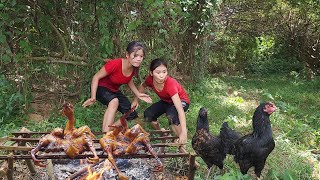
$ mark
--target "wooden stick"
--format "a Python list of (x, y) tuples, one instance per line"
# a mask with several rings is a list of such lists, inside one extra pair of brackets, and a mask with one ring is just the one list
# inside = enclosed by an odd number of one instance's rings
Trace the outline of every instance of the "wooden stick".
[[(4, 150), (17, 151), (31, 151), (34, 147), (18, 146), (6, 146), (0, 145), (0, 150)], [(157, 143), (155, 144), (151, 144), (152, 147), (177, 147), (185, 145), (182, 143)], [(96, 151), (100, 151), (102, 150), (99, 146), (98, 148), (97, 146)], [(187, 153), (187, 151), (184, 152)]]
[[(7, 138), (5, 139), (9, 141), (24, 142), (32, 142), (34, 143), (39, 142), (40, 138), (18, 138), (14, 137), (16, 138)], [(175, 136), (165, 136), (161, 137), (150, 137), (150, 141), (161, 140), (172, 139), (176, 139), (179, 137)], [(95, 143), (99, 143), (99, 139), (93, 139), (94, 144)]]
[(189, 158), (189, 167), (188, 180), (194, 180), (195, 170), (196, 170), (195, 163), (195, 157), (197, 157), (193, 154), (191, 154)]
[[(124, 158), (128, 159), (135, 158), (148, 158), (153, 159), (154, 157), (150, 154), (143, 153), (139, 154), (136, 154), (132, 155), (128, 154), (120, 155), (114, 155), (114, 158)], [(36, 158), (39, 159), (71, 159), (65, 154), (52, 154), (48, 155), (36, 155)], [(163, 154), (159, 154), (158, 157), (161, 158), (165, 158), (184, 157), (189, 157), (189, 153), (167, 153)], [(31, 159), (31, 155), (12, 155), (12, 158), (16, 160), (23, 159)], [(73, 159), (84, 159), (90, 157), (88, 156), (93, 156), (90, 154), (81, 154), (77, 156)], [(109, 157), (105, 154), (98, 154), (98, 157), (101, 158), (107, 158)], [(0, 155), (0, 159), (8, 159), (8, 156), (4, 155)]]
[[(78, 177), (83, 174), (83, 173), (88, 172), (88, 166), (81, 168), (80, 170), (70, 176), (69, 177), (70, 180), (72, 180)], [(101, 160), (97, 163), (89, 165), (90, 169), (97, 165), (98, 165), (105, 160)]]
[[(182, 147), (179, 149), (183, 152), (181, 153), (188, 153), (188, 151), (183, 147)], [(200, 165), (196, 160), (194, 166), (195, 164), (195, 168), (199, 168), (200, 166)], [(197, 154), (193, 153), (191, 153), (193, 157), (194, 156), (199, 156)]]
[[(29, 170), (31, 174), (31, 175), (35, 175), (36, 173), (36, 172), (33, 162), (32, 163), (30, 159), (25, 159), (25, 161)], [(18, 145), (21, 146), (25, 146), (26, 144), (26, 142), (24, 141), (20, 142), (18, 142)], [(22, 132), (30, 132), (27, 128), (23, 128), (19, 131)], [(24, 135), (23, 137), (29, 138), (31, 136), (29, 135)], [(27, 154), (27, 152), (25, 151), (23, 151), (22, 154)]]
[(13, 151), (11, 150), (22, 151), (29, 151), (33, 149), (33, 147), (19, 146), (0, 146), (0, 150), (8, 150)]
[(8, 180), (13, 180), (13, 155), (11, 152), (11, 155), (10, 153), (8, 157), (7, 155), (8, 167), (7, 176)]
[(4, 161), (1, 166), (0, 171), (0, 177), (1, 177), (7, 174), (8, 170), (8, 162), (6, 161)]
[[(50, 132), (12, 132), (11, 134), (17, 137), (20, 135), (42, 135), (52, 133)], [(153, 134), (161, 134), (165, 133), (172, 132), (171, 130), (152, 130), (148, 133)], [(92, 132), (93, 134), (98, 135), (103, 135), (107, 132)]]

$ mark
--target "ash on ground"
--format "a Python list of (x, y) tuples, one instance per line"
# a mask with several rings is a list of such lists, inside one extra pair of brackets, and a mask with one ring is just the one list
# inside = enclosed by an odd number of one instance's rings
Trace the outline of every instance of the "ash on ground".
[[(139, 179), (143, 180), (147, 180), (151, 179), (152, 169), (153, 167), (151, 162), (149, 162), (153, 160), (145, 159), (116, 159), (116, 163), (119, 169), (123, 174), (127, 176), (132, 180)], [(82, 164), (81, 165), (80, 160), (68, 160), (69, 162), (67, 164), (63, 163), (61, 163), (61, 159), (57, 161), (59, 162), (53, 161), (54, 167), (54, 174), (56, 178), (56, 180), (64, 180), (68, 179), (71, 175), (77, 172), (82, 168), (86, 168), (89, 164)], [(112, 168), (103, 173), (103, 179), (114, 180), (112, 179), (116, 180), (118, 176), (116, 171)], [(98, 171), (103, 168), (104, 161), (93, 167), (94, 171)], [(80, 179), (88, 173), (84, 173), (79, 176), (80, 177), (75, 178), (76, 180)]]

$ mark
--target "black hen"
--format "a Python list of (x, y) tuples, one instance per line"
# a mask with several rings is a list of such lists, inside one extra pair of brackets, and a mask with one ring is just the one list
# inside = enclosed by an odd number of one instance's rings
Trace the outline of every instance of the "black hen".
[(235, 154), (234, 149), (234, 145), (236, 141), (242, 137), (241, 134), (240, 134), (229, 127), (227, 122), (224, 122), (221, 127), (220, 132), (220, 138), (221, 138), (225, 153), (234, 155)]
[[(254, 167), (255, 174), (259, 177), (261, 176), (261, 172), (265, 165), (266, 160), (269, 155), (273, 150), (275, 146), (275, 143), (272, 136), (272, 131), (269, 116), (276, 110), (276, 106), (270, 102), (265, 103), (261, 103), (256, 109), (253, 116), (252, 121), (253, 129), (253, 133), (244, 136), (240, 138), (235, 142), (231, 154), (235, 154), (234, 158), (237, 163), (239, 163), (240, 169), (242, 174), (246, 174), (250, 167)], [(225, 139), (222, 140), (225, 141)]]
[(206, 164), (209, 169), (209, 171), (207, 177), (208, 177), (211, 171), (212, 166), (215, 165), (217, 166), (221, 169), (223, 169), (223, 162), (226, 156), (220, 137), (221, 136), (213, 136), (209, 131), (209, 125), (207, 116), (208, 110), (202, 107), (199, 111), (199, 113), (197, 121), (196, 133), (194, 135), (192, 139), (192, 146), (195, 151), (203, 160)]

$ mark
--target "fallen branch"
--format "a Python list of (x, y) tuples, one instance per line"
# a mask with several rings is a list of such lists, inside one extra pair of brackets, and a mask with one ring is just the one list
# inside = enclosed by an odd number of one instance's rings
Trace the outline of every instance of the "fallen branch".
[(100, 160), (98, 163), (89, 165), (87, 166), (82, 168), (78, 171), (70, 176), (69, 179), (72, 180), (80, 176), (86, 172), (88, 172), (88, 166), (90, 167), (90, 169), (97, 165), (98, 165), (102, 162), (106, 160)]
[(82, 60), (79, 62), (73, 61), (69, 61), (61, 60), (61, 58), (49, 57), (28, 57), (27, 60), (36, 61), (46, 61), (48, 63), (58, 63), (67, 64), (76, 65), (85, 66), (89, 65), (85, 62), (83, 62), (84, 58), (76, 56), (72, 56), (70, 55), (63, 58), (67, 59), (69, 57), (72, 59)]

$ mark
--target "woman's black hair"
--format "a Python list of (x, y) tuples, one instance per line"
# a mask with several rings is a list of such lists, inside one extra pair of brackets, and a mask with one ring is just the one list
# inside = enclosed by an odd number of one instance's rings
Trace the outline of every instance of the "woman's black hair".
[(129, 43), (126, 50), (130, 55), (132, 52), (135, 52), (139, 50), (142, 50), (145, 56), (145, 52), (146, 48), (145, 45), (141, 42), (137, 41), (133, 41)]
[(163, 59), (161, 58), (157, 58), (155, 59), (150, 63), (150, 67), (149, 68), (150, 72), (154, 71), (156, 68), (162, 65), (165, 65), (163, 66), (167, 67), (167, 62)]
[[(141, 42), (137, 41), (133, 41), (129, 43), (126, 49), (126, 52), (130, 54), (139, 50), (142, 50), (143, 52), (144, 57), (145, 55), (146, 48), (145, 45)], [(134, 67), (134, 76), (138, 77), (139, 73), (139, 67)]]

